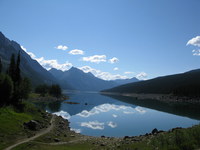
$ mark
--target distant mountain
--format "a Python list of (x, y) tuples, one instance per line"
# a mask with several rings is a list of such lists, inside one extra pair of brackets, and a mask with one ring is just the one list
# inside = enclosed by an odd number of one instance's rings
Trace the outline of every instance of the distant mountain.
[(20, 50), (21, 58), (21, 62), (20, 66), (22, 74), (22, 75), (27, 77), (31, 79), (33, 86), (44, 83), (48, 84), (57, 83), (57, 81), (55, 77), (40, 65), (37, 61), (32, 59), (25, 51), (21, 49), (21, 47), (17, 42), (13, 41), (11, 41), (8, 39), (0, 32), (0, 57), (2, 60), (4, 68), (4, 72), (8, 66), (10, 62), (10, 58), (12, 54), (15, 54), (16, 58), (18, 53)]
[(113, 81), (119, 85), (128, 84), (128, 83), (132, 83), (140, 81), (139, 79), (138, 81), (138, 79), (134, 77), (130, 79), (121, 79), (111, 80)]
[(50, 70), (49, 71), (54, 77), (58, 79), (61, 86), (65, 86), (63, 85), (67, 84), (71, 87), (77, 90), (84, 91), (99, 91), (105, 89), (114, 87), (120, 85), (112, 81), (107, 81), (100, 79), (96, 77), (91, 73), (85, 73), (81, 70), (77, 68), (73, 67), (67, 71), (63, 71), (53, 68)]
[(128, 84), (116, 87), (111, 89), (105, 90), (103, 91), (106, 92), (126, 93), (145, 93), (164, 94), (174, 93), (183, 94), (192, 94), (200, 94), (200, 69), (196, 69), (198, 70), (194, 70), (184, 73), (178, 74), (165, 76), (156, 78), (149, 80), (133, 83)]

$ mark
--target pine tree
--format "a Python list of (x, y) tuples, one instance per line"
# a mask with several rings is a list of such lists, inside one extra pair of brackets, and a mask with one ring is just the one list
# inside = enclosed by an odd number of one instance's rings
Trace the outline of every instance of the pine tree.
[(20, 50), (18, 54), (17, 61), (15, 70), (16, 80), (16, 84), (19, 85), (21, 81), (21, 75), (20, 71), (21, 73), (20, 66)]
[(2, 71), (2, 61), (0, 57), (0, 74)]
[(15, 73), (16, 69), (15, 56), (14, 54), (11, 55), (10, 64), (8, 70), (8, 74), (11, 78), (13, 81), (15, 85), (16, 82), (16, 74)]

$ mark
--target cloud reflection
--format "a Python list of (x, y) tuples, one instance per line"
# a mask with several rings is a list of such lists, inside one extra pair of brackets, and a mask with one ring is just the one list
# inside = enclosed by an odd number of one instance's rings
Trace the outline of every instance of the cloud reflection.
[[(83, 117), (89, 117), (93, 115), (105, 112), (108, 112), (112, 110), (118, 111), (120, 110), (133, 109), (132, 107), (128, 106), (129, 107), (122, 105), (107, 104), (103, 104), (95, 107), (91, 110), (90, 111), (84, 110), (80, 113), (76, 115)], [(113, 115), (113, 117), (117, 117), (117, 115)]]
[(124, 114), (133, 114), (135, 112), (131, 111), (123, 111)]
[(61, 110), (60, 112), (56, 112), (52, 113), (58, 116), (62, 116), (64, 119), (68, 119), (67, 120), (71, 118), (70, 114), (67, 112)]
[(117, 124), (111, 121), (106, 124), (112, 128), (116, 128), (117, 126)]
[(141, 114), (142, 114), (146, 113), (146, 109), (145, 111), (142, 107), (136, 107), (135, 110)]
[(70, 128), (70, 130), (76, 132), (77, 133), (81, 133), (81, 129)]
[[(91, 110), (90, 111), (84, 110), (80, 113), (76, 115), (83, 117), (89, 117), (96, 114), (108, 112), (112, 110), (119, 111), (123, 111), (124, 114), (132, 114), (137, 113), (142, 114), (146, 113), (146, 109), (145, 111), (142, 107), (131, 108), (133, 107), (121, 105), (109, 104), (103, 104), (95, 107)], [(115, 118), (118, 116), (115, 114), (111, 115)]]
[(115, 118), (119, 117), (115, 114), (111, 115)]
[(87, 122), (81, 122), (80, 126), (89, 128), (97, 130), (103, 130), (104, 128), (104, 123), (102, 122), (94, 121), (91, 121)]

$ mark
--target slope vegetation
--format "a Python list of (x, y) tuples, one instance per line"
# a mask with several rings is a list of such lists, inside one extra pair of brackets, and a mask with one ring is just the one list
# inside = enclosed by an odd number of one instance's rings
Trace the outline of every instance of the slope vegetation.
[(106, 92), (127, 93), (144, 93), (163, 94), (167, 94), (171, 93), (183, 95), (198, 95), (200, 92), (200, 69), (196, 69), (198, 70), (193, 70), (185, 73), (172, 75), (160, 77), (149, 80), (132, 83), (124, 85), (110, 89), (103, 91)]

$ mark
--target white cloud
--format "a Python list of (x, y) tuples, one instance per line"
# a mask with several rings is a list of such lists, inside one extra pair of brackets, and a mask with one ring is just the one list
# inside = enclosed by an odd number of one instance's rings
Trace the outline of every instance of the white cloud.
[(117, 126), (117, 124), (111, 121), (106, 124), (112, 128), (116, 128)]
[(99, 72), (96, 76), (96, 77), (106, 80), (110, 80), (123, 79), (128, 79), (129, 77), (118, 74), (112, 74), (108, 72)]
[(45, 58), (43, 57), (37, 58), (36, 55), (31, 52), (28, 52), (26, 48), (22, 46), (21, 45), (22, 50), (23, 50), (29, 55), (30, 55), (31, 58), (37, 60), (35, 61), (39, 61), (37, 62), (46, 69), (49, 70), (52, 68), (55, 68), (60, 70), (65, 71), (72, 67), (72, 64), (68, 62), (62, 63), (64, 64), (59, 64), (57, 60), (54, 59), (50, 60), (45, 60)]
[(64, 50), (64, 51), (68, 49), (68, 47), (63, 45), (59, 45), (56, 47), (55, 48), (60, 50)]
[(72, 118), (71, 117), (69, 113), (64, 111), (62, 111), (58, 112), (52, 113), (58, 116), (62, 116), (63, 118), (68, 120), (68, 119)]
[(118, 69), (120, 68), (116, 67), (112, 69), (115, 71), (120, 70)]
[(134, 74), (134, 72), (126, 71), (128, 72), (124, 72), (124, 74)]
[(40, 57), (42, 58), (36, 58), (36, 59), (42, 66), (48, 70), (52, 69), (50, 68), (55, 68), (59, 70), (65, 71), (72, 67), (72, 64), (68, 62), (62, 63), (64, 64), (59, 64), (57, 60), (51, 59), (53, 60), (45, 60), (44, 57)]
[(115, 57), (114, 57), (110, 59), (109, 58), (109, 62), (112, 64), (115, 63), (119, 61), (119, 59)]
[(27, 49), (23, 46), (21, 44), (21, 49), (25, 51), (26, 53), (27, 51)]
[(200, 56), (200, 49), (196, 50), (192, 50), (193, 55), (196, 56)]
[(115, 118), (119, 117), (115, 114), (111, 115)]
[(92, 55), (94, 56), (84, 57), (81, 59), (84, 61), (86, 61), (94, 63), (106, 62), (107, 60), (106, 59), (106, 55)]
[(84, 55), (84, 51), (83, 50), (75, 49), (70, 51), (69, 50), (69, 54), (74, 55)]
[(75, 132), (76, 133), (81, 133), (81, 129), (70, 128), (70, 130)]
[(32, 59), (35, 59), (36, 57), (34, 53), (30, 52), (28, 52), (26, 48), (23, 46), (21, 46), (21, 49), (25, 51)]
[(81, 125), (83, 127), (85, 127), (97, 130), (103, 130), (104, 128), (104, 123), (102, 122), (94, 121), (91, 121), (87, 122), (81, 122), (80, 126)]
[(112, 74), (108, 72), (103, 72), (103, 71), (92, 68), (89, 66), (83, 66), (78, 68), (82, 70), (86, 73), (91, 72), (95, 76), (104, 80), (108, 80), (123, 79), (128, 79), (128, 78), (127, 76), (123, 76), (118, 74)]
[(200, 36), (197, 36), (191, 39), (187, 42), (187, 45), (191, 45), (200, 47)]
[(142, 80), (146, 79), (147, 75), (145, 72), (142, 72), (138, 74), (137, 73), (136, 78), (137, 78), (141, 80)]

